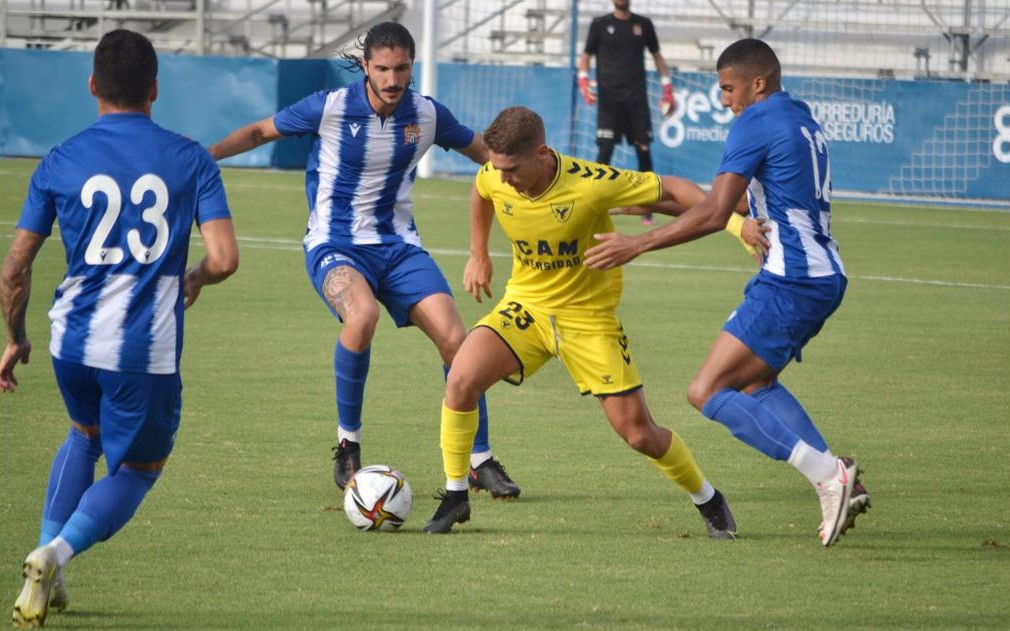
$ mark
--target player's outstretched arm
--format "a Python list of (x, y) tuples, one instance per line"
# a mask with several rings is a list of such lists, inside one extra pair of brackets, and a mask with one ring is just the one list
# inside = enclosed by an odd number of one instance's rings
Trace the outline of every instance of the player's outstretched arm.
[(494, 214), (493, 203), (489, 200), (482, 198), (475, 185), (471, 188), (470, 205), (470, 255), (465, 267), (463, 281), (465, 290), (473, 296), (478, 303), (482, 302), (482, 293), (488, 297), (492, 297), (490, 286), (493, 270), (493, 266), (489, 252), (489, 236)]
[(10, 247), (4, 259), (0, 279), (0, 306), (6, 325), (6, 345), (0, 363), (0, 392), (13, 392), (19, 383), (13, 371), (18, 363), (28, 364), (31, 348), (31, 343), (26, 332), (26, 314), (30, 295), (33, 263), (47, 236), (22, 229), (17, 229)]
[(706, 192), (693, 181), (674, 176), (661, 176), (663, 195), (660, 202), (669, 209), (665, 214), (679, 216), (692, 207), (702, 202), (706, 197)]
[(688, 209), (704, 200), (706, 193), (702, 188), (692, 181), (674, 176), (660, 176), (663, 191), (662, 196), (656, 204), (645, 206), (632, 206), (615, 208), (610, 211), (610, 215), (643, 215), (652, 212), (673, 216), (679, 216)]
[(482, 166), (489, 160), (489, 156), (481, 134), (475, 131), (473, 139), (468, 146), (457, 150), (461, 154), (478, 164)]
[(184, 307), (188, 309), (197, 299), (203, 286), (222, 282), (237, 270), (239, 262), (239, 253), (232, 220), (227, 217), (204, 222), (199, 228), (207, 250), (205, 257), (197, 264), (192, 266), (186, 271), (184, 279)]
[[(739, 240), (746, 252), (752, 256), (759, 265), (763, 264), (764, 259), (767, 254), (770, 243), (764, 235), (771, 230), (762, 219), (755, 220), (748, 217), (749, 211), (746, 196), (743, 196), (731, 214), (724, 229)], [(651, 206), (638, 206), (622, 207), (611, 209), (610, 214), (615, 215), (635, 215), (640, 216), (652, 212), (656, 212), (673, 216), (678, 216), (688, 209), (674, 200), (660, 202)], [(696, 192), (690, 194), (695, 197)]]
[(680, 215), (678, 220), (633, 237), (617, 233), (610, 233), (593, 235), (601, 243), (586, 250), (585, 264), (590, 267), (604, 270), (625, 264), (645, 252), (685, 243), (724, 229), (729, 219), (747, 188), (748, 180), (734, 173), (721, 173), (714, 180), (711, 192), (699, 202)]
[(208, 151), (216, 161), (246, 152), (268, 142), (276, 140), (283, 136), (278, 132), (272, 116), (237, 129), (221, 140), (209, 147)]

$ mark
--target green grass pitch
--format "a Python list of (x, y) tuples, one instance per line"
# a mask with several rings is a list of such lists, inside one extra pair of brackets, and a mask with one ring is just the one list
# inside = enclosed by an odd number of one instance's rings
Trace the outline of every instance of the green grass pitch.
[[(443, 374), (434, 348), (417, 329), (397, 330), (385, 314), (374, 341), (364, 417), (364, 462), (394, 465), (407, 475), (414, 489), (414, 514), (398, 533), (359, 533), (344, 518), (329, 459), (335, 432), (331, 353), (340, 328), (307, 283), (300, 246), (307, 214), (300, 172), (224, 171), (241, 247), (241, 270), (224, 285), (207, 287), (186, 319), (183, 422), (169, 467), (134, 519), (118, 536), (75, 559), (68, 569), (71, 608), (47, 621), (49, 629), (633, 629), (1008, 628), (1010, 612), (1010, 213), (837, 202), (833, 221), (851, 281), (843, 306), (782, 379), (808, 407), (836, 452), (858, 457), (874, 506), (833, 549), (821, 549), (815, 531), (820, 518), (815, 492), (794, 469), (753, 452), (686, 404), (685, 388), (754, 268), (727, 234), (645, 256), (627, 268), (621, 313), (656, 420), (681, 432), (710, 480), (728, 496), (742, 531), (738, 542), (710, 542), (691, 502), (613, 434), (594, 399), (581, 397), (557, 361), (520, 387), (497, 385), (489, 394), (493, 448), (524, 491), (518, 503), (499, 503), (473, 495), (473, 519), (448, 537), (424, 536), (419, 529), (437, 506), (431, 492), (443, 484), (437, 438)], [(35, 542), (50, 461), (68, 427), (48, 357), (48, 306), (63, 272), (63, 250), (55, 238), (45, 246), (36, 265), (28, 328), (35, 350), (16, 393), (0, 395), (0, 604), (11, 606), (21, 586), (20, 564)], [(460, 279), (468, 248), (468, 181), (421, 181), (414, 194), (422, 237), (456, 290), (465, 323), (472, 323), (487, 310), (463, 292)], [(34, 160), (0, 160), (0, 250), (7, 251)], [(495, 229), (496, 297), (509, 273), (508, 245)], [(619, 217), (620, 230), (641, 230), (635, 218)], [(198, 237), (190, 257), (203, 255)]]

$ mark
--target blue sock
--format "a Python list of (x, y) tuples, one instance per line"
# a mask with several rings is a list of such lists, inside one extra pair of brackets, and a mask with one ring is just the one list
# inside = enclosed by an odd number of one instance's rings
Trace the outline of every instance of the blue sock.
[[(486, 399), (486, 395), (482, 394), (478, 402), (478, 426), (473, 445), (472, 453), (479, 453), (491, 450), (489, 440), (488, 417)], [(443, 366), (445, 376), (447, 376), (449, 371), (449, 366)]]
[(805, 442), (822, 453), (829, 451), (828, 445), (810, 417), (792, 393), (777, 381), (770, 386), (756, 390), (749, 395), (758, 400), (764, 407), (776, 415), (779, 419)]
[(486, 396), (482, 394), (478, 402), (478, 426), (473, 445), (472, 453), (477, 453), (490, 451), (491, 447), (489, 441), (488, 414), (486, 400)]
[(370, 361), (370, 348), (360, 353), (349, 350), (338, 340), (334, 353), (334, 365), (336, 388), (336, 401), (339, 425), (344, 429), (350, 431), (361, 430), (361, 415), (365, 387)]
[(725, 425), (735, 437), (773, 459), (786, 461), (800, 438), (784, 424), (769, 410), (763, 406), (754, 398), (733, 389), (727, 388), (712, 396), (701, 410), (704, 415)]
[(59, 534), (64, 524), (76, 509), (85, 491), (93, 484), (96, 463), (101, 454), (100, 438), (91, 438), (71, 427), (66, 438), (53, 459), (42, 517), (39, 541), (39, 545), (46, 545)]
[(161, 472), (144, 472), (122, 467), (115, 474), (107, 476), (90, 487), (84, 494), (78, 508), (70, 517), (59, 534), (74, 550), (75, 557), (99, 541), (106, 541), (122, 528), (132, 517), (144, 498), (159, 476)]

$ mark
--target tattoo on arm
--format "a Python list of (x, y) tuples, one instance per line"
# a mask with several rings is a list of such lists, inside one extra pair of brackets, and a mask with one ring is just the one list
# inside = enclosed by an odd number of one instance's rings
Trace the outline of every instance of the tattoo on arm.
[(0, 308), (7, 325), (7, 333), (9, 340), (16, 342), (24, 341), (26, 334), (25, 321), (31, 286), (33, 261), (45, 237), (37, 234), (19, 230), (16, 234), (11, 246), (3, 262), (2, 273), (0, 277)]

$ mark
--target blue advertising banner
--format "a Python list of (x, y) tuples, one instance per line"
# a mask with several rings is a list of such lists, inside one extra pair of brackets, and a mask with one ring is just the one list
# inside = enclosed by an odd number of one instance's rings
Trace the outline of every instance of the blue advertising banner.
[[(977, 200), (1010, 207), (1010, 84), (883, 80), (819, 77), (784, 78), (784, 88), (808, 103), (830, 142), (833, 184), (835, 192), (902, 197), (917, 200)], [(445, 64), (439, 68), (439, 97), (465, 123), (482, 130), (500, 109), (511, 104), (528, 105), (545, 119), (549, 144), (584, 159), (596, 159), (596, 107), (585, 105), (575, 92), (573, 73), (569, 69)], [(715, 73), (683, 73), (674, 74), (676, 109), (669, 118), (663, 119), (658, 110), (658, 81), (650, 81), (654, 141), (651, 148), (654, 170), (706, 183), (712, 180), (721, 161), (722, 147), (733, 121), (733, 114), (721, 106), (721, 95)], [(473, 173), (464, 160), (438, 155), (435, 168), (441, 172)], [(625, 168), (638, 168), (634, 149), (623, 143), (614, 154), (613, 165)]]
[[(818, 78), (784, 79), (784, 87), (796, 97), (807, 102), (830, 143), (834, 190), (887, 195), (985, 199), (1010, 203), (1010, 85), (1000, 84)], [(676, 76), (677, 109), (668, 120), (655, 119), (656, 141), (653, 148), (657, 170), (673, 172), (698, 181), (710, 181), (720, 161), (722, 144), (732, 123), (732, 113), (721, 107), (716, 75), (683, 73)]]

